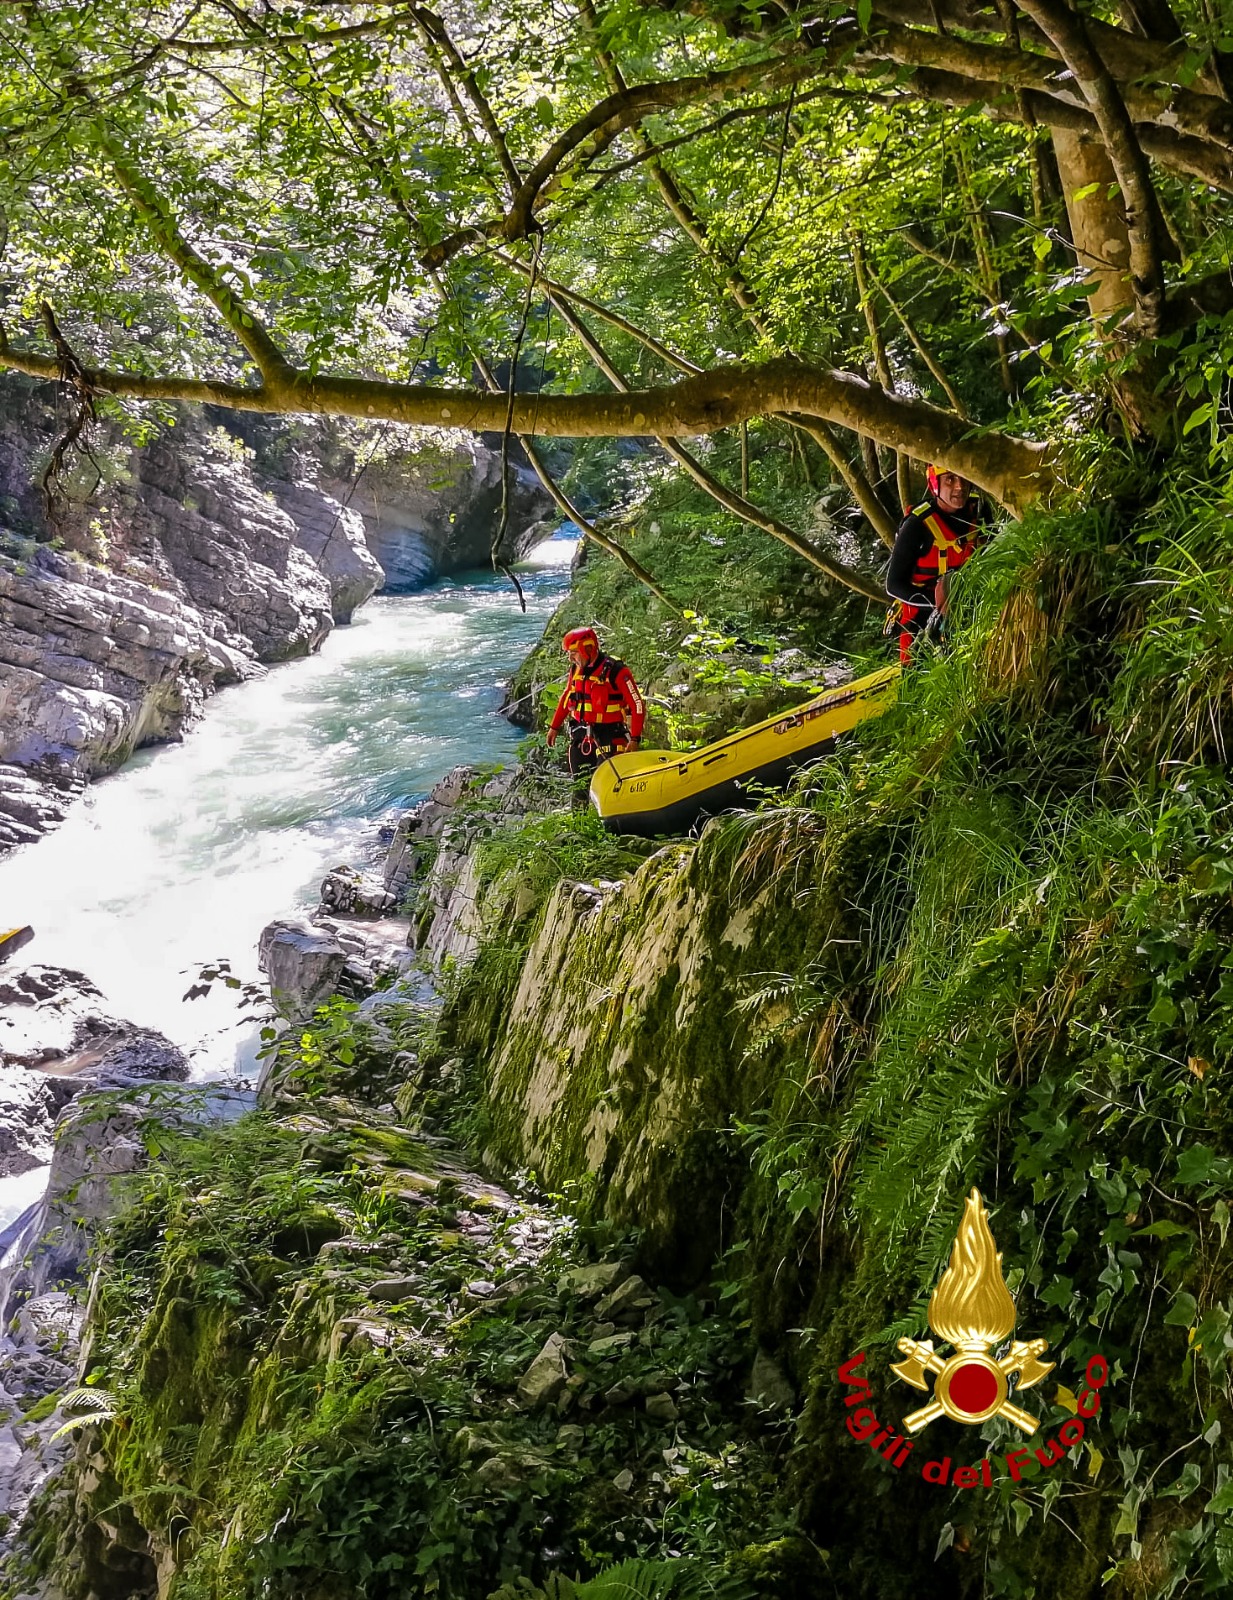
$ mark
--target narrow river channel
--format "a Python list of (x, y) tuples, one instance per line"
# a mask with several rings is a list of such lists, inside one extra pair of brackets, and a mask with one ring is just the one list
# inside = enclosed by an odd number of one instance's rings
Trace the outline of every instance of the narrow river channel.
[(352, 626), (334, 631), (317, 657), (273, 668), (262, 680), (224, 691), (181, 744), (140, 753), (118, 774), (94, 785), (58, 832), (0, 861), (0, 926), (33, 924), (37, 939), (22, 956), (28, 961), (80, 969), (96, 983), (117, 1015), (163, 1031), (191, 1055), (194, 1079), (252, 1072), (255, 1029), (242, 1023), (230, 993), (186, 1003), (182, 996), (202, 964), (226, 956), (239, 976), (256, 979), (256, 940), (266, 922), (315, 905), (319, 882), (330, 865), (361, 857), (372, 844), (376, 818), (423, 795), (453, 765), (511, 760), (520, 733), (498, 714), (504, 684), (567, 589), (574, 540), (562, 534), (540, 547), (520, 569), (529, 608), (524, 616), (507, 580), (485, 573), (461, 575), (411, 595), (378, 597), (361, 610)]

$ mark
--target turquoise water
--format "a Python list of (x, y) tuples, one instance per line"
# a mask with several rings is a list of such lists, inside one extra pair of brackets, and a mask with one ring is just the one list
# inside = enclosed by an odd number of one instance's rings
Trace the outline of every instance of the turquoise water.
[(257, 935), (271, 919), (316, 905), (318, 884), (331, 865), (361, 858), (373, 847), (375, 818), (422, 795), (454, 764), (510, 761), (520, 734), (498, 714), (503, 683), (532, 645), (567, 588), (574, 540), (562, 536), (542, 545), (519, 570), (529, 602), (524, 616), (506, 579), (484, 573), (444, 580), (417, 594), (376, 598), (327, 640), (319, 656), (273, 668), (262, 680), (223, 691), (182, 744), (140, 753), (120, 773), (93, 786), (58, 832), (0, 861), (0, 925), (33, 924), (37, 937), (18, 959), (81, 969), (102, 989), (114, 1013), (165, 1032), (190, 1053), (194, 1078), (252, 1071), (254, 1038), (227, 992), (187, 1003), (181, 997), (202, 964), (226, 956), (239, 976), (255, 979)]

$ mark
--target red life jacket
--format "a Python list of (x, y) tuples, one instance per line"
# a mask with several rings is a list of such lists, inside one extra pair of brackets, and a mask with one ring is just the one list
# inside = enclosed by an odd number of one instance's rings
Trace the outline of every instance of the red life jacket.
[(972, 525), (957, 530), (948, 522), (944, 514), (929, 500), (912, 509), (912, 515), (919, 518), (932, 537), (932, 545), (917, 561), (913, 574), (913, 585), (928, 593), (937, 579), (948, 571), (962, 566), (975, 552), (983, 540), (978, 527)]
[(563, 698), (566, 713), (571, 720), (591, 726), (617, 725), (629, 720), (631, 736), (640, 738), (644, 713), (643, 704), (631, 674), (623, 662), (601, 655), (587, 670), (573, 669)]

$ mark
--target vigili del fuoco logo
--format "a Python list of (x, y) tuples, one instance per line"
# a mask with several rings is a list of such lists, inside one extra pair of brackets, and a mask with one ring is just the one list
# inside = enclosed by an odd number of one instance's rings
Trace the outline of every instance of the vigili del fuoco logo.
[[(967, 1200), (949, 1263), (930, 1299), (927, 1316), (930, 1331), (954, 1353), (947, 1355), (935, 1348), (933, 1340), (900, 1339), (897, 1346), (905, 1359), (890, 1367), (895, 1376), (918, 1390), (933, 1392), (927, 1403), (903, 1417), (899, 1432), (880, 1423), (872, 1407), (869, 1379), (859, 1371), (866, 1359), (863, 1351), (838, 1368), (839, 1381), (853, 1391), (846, 1398), (848, 1432), (900, 1469), (915, 1447), (914, 1436), (943, 1416), (961, 1424), (978, 1425), (1000, 1415), (1031, 1439), (1041, 1431), (1039, 1418), (1010, 1399), (1038, 1384), (1056, 1365), (1040, 1359), (1048, 1347), (1045, 1339), (1011, 1340), (1017, 1317), (981, 1196), (974, 1188)], [(1086, 1425), (1100, 1411), (1100, 1391), (1108, 1380), (1108, 1364), (1098, 1353), (1088, 1360), (1082, 1391), (1074, 1398), (1075, 1414), (1037, 1448), (1010, 1450), (1001, 1459), (988, 1456), (974, 1465), (952, 1467), (950, 1456), (923, 1462), (920, 1475), (928, 1481), (962, 1488), (992, 1484), (994, 1466), (1018, 1482), (1035, 1460), (1043, 1469), (1051, 1468), (1084, 1437)]]

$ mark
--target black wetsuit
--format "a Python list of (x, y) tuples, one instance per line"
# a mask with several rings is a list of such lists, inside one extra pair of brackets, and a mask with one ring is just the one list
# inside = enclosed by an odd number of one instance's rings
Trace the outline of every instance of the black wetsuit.
[(889, 564), (885, 584), (888, 595), (902, 603), (902, 614), (899, 621), (901, 661), (907, 662), (912, 639), (927, 629), (935, 616), (935, 584), (940, 575), (963, 564), (986, 537), (989, 516), (984, 502), (971, 496), (960, 512), (941, 510), (931, 496), (908, 512), (899, 526)]

